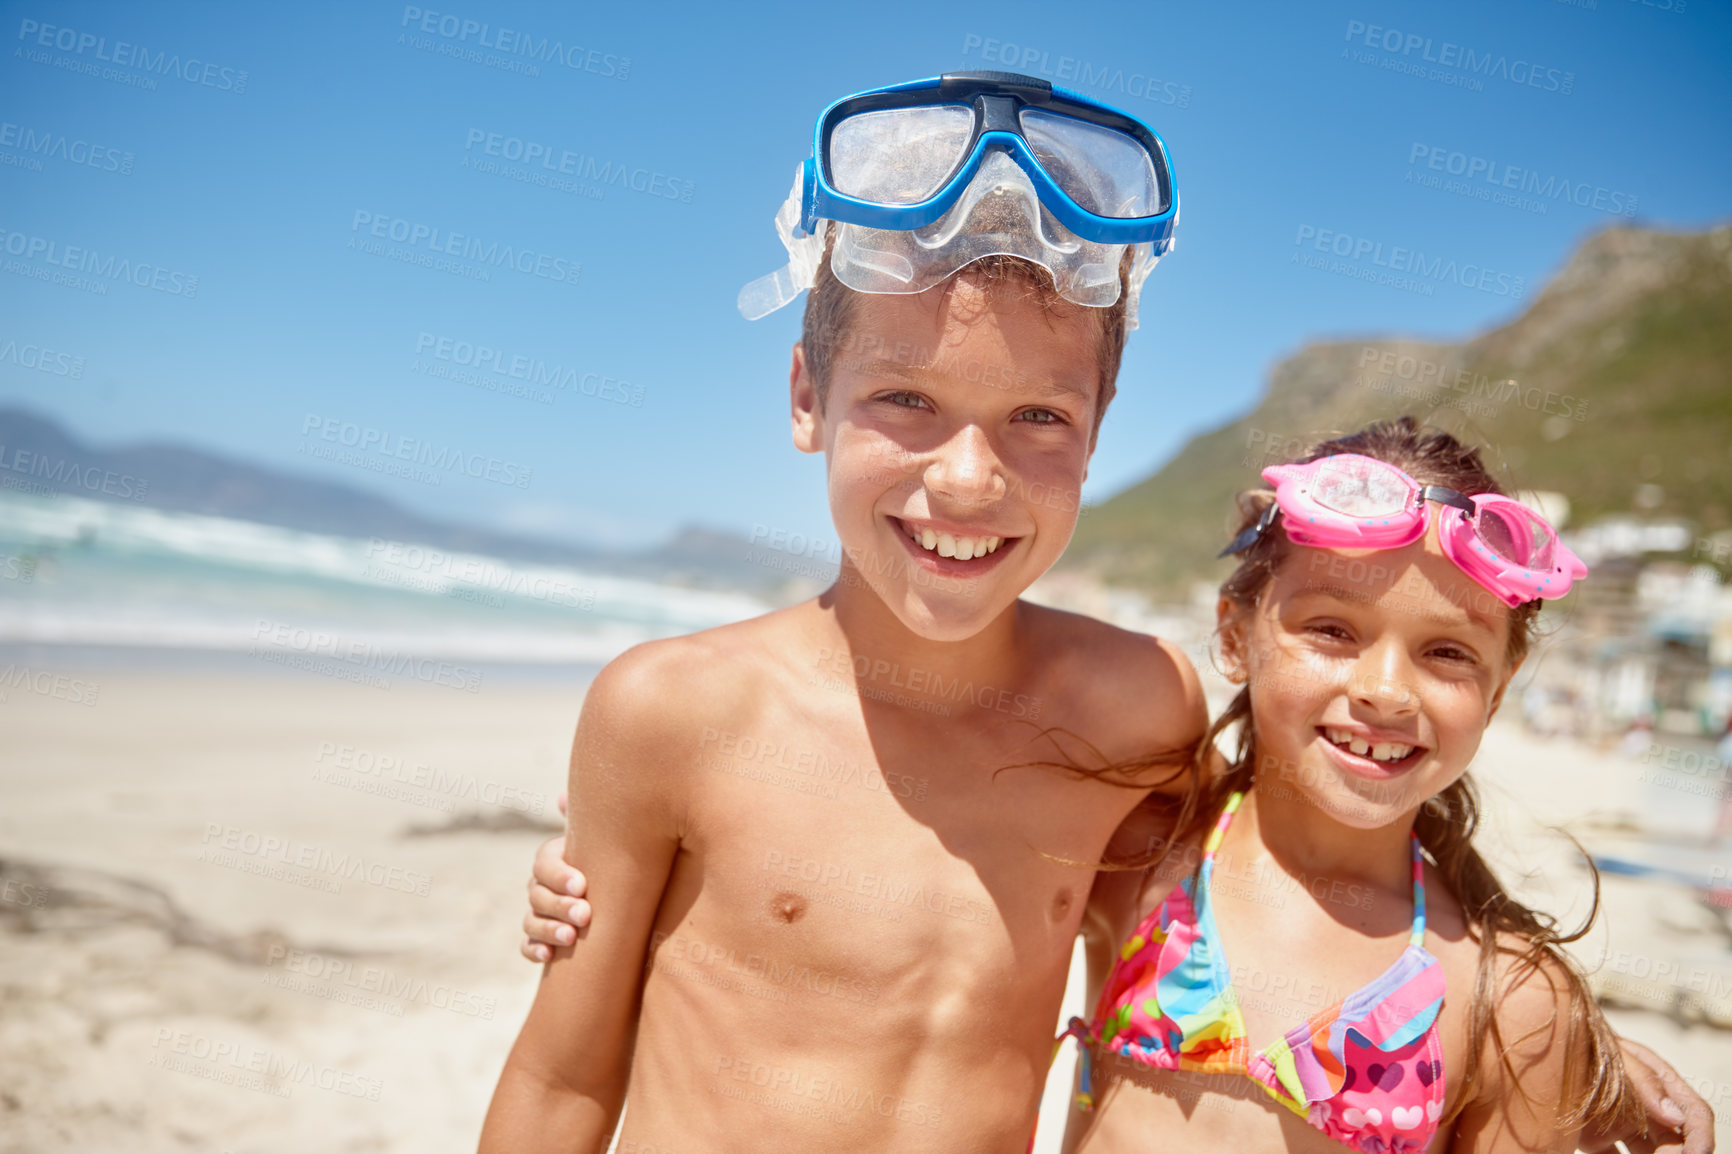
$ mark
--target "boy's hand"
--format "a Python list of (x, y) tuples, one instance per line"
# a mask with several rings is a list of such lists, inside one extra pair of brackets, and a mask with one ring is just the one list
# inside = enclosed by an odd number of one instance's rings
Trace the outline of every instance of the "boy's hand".
[(1632, 1154), (1711, 1154), (1715, 1147), (1713, 1112), (1705, 1100), (1690, 1087), (1675, 1070), (1649, 1049), (1620, 1036), (1626, 1072), (1646, 1114), (1647, 1131), (1645, 1135), (1583, 1134), (1581, 1150), (1593, 1154), (1617, 1150), (1615, 1143), (1621, 1140)]
[[(588, 925), (591, 917), (590, 904), (583, 899), (587, 891), (587, 880), (581, 872), (563, 861), (564, 839), (562, 835), (545, 841), (536, 851), (532, 875), (527, 885), (530, 908), (523, 921), (525, 936), (519, 951), (531, 962), (543, 963), (551, 960), (553, 947), (574, 944), (578, 930)], [(556, 801), (562, 816), (567, 813), (567, 792), (561, 790)]]

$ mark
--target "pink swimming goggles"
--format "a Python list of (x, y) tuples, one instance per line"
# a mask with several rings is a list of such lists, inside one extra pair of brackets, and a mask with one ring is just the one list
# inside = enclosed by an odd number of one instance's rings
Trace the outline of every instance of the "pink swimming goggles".
[(1449, 507), (1438, 514), (1438, 539), (1444, 554), (1461, 570), (1512, 607), (1537, 599), (1555, 599), (1566, 595), (1574, 581), (1587, 577), (1587, 566), (1559, 540), (1556, 530), (1532, 508), (1511, 498), (1495, 494), (1465, 495), (1443, 486), (1423, 486), (1401, 470), (1385, 462), (1357, 454), (1338, 454), (1306, 463), (1274, 466), (1262, 470), (1262, 477), (1276, 487), (1276, 498), (1256, 524), (1243, 531), (1219, 556), (1242, 553), (1266, 533), (1278, 509), (1285, 517), (1284, 527), (1291, 542), (1309, 547), (1382, 550), (1404, 547), (1424, 536), (1430, 502)]

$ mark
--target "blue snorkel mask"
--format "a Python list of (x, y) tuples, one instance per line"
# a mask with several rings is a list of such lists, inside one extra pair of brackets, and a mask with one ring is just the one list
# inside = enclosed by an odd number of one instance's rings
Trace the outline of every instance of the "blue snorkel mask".
[(788, 266), (747, 285), (738, 296), (741, 313), (754, 320), (787, 304), (812, 284), (830, 230), (821, 222), (836, 222), (831, 268), (840, 282), (860, 293), (917, 293), (940, 283), (973, 261), (995, 253), (1019, 257), (1048, 269), (1060, 294), (1077, 304), (1107, 308), (1120, 298), (1120, 267), (1129, 248), (1127, 327), (1134, 328), (1141, 286), (1159, 258), (1171, 250), (1179, 200), (1166, 147), (1157, 134), (1132, 116), (1039, 79), (1011, 73), (970, 71), (873, 90), (835, 102), (817, 118), (812, 156), (803, 163), (775, 223), (790, 257)]

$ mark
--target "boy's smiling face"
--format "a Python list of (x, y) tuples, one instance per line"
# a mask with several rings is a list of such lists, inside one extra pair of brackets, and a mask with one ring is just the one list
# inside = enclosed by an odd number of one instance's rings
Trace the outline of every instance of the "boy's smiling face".
[(1059, 558), (1074, 529), (1094, 438), (1099, 391), (1098, 320), (1080, 305), (1049, 312), (1020, 281), (987, 286), (965, 275), (919, 295), (863, 295), (854, 305), (848, 333), (838, 341), (823, 402), (797, 345), (791, 375), (794, 437), (801, 451), (826, 453), (831, 511), (846, 560), (906, 627), (927, 640), (958, 641), (978, 634)]

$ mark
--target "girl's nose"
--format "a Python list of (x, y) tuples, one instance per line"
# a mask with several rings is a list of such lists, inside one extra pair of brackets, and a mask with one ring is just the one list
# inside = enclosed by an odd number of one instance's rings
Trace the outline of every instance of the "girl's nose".
[(1387, 716), (1404, 717), (1416, 713), (1420, 705), (1420, 697), (1404, 647), (1391, 640), (1386, 640), (1363, 651), (1352, 673), (1348, 688), (1349, 695), (1356, 702)]
[(960, 504), (988, 504), (1002, 499), (1007, 490), (1002, 466), (985, 432), (977, 426), (969, 425), (962, 428), (940, 448), (925, 472), (924, 480), (927, 488), (945, 498)]

